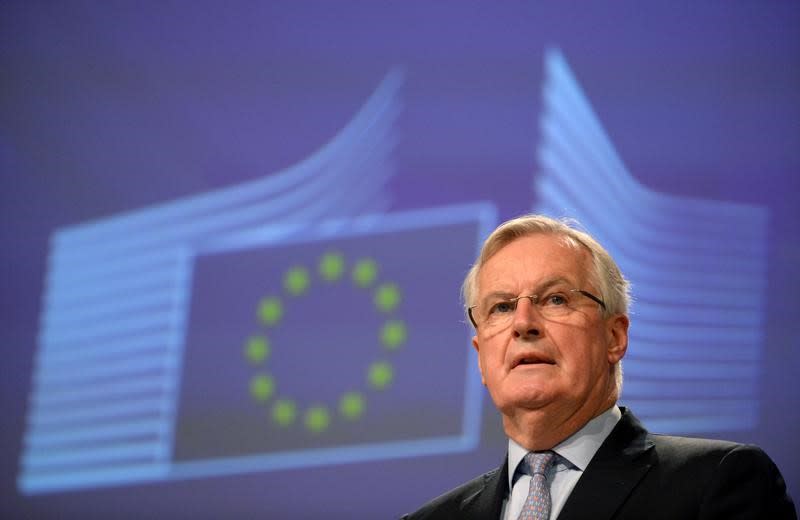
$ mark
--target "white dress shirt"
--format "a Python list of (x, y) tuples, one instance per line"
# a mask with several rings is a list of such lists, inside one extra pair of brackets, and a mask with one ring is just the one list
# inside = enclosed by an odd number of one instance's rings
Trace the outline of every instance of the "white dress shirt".
[[(551, 500), (550, 520), (557, 518), (573, 489), (594, 455), (621, 418), (621, 410), (615, 405), (590, 421), (582, 428), (574, 434), (554, 447), (552, 451), (556, 453), (553, 464), (546, 475), (550, 490)], [(510, 496), (503, 502), (502, 520), (516, 520), (521, 512), (528, 494), (531, 476), (515, 471), (528, 451), (509, 438), (508, 453), (509, 482)]]

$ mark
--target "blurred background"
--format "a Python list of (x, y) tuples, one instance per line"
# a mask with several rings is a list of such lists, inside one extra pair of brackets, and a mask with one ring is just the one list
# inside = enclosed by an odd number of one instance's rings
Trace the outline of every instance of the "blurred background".
[(458, 291), (483, 237), (500, 221), (531, 211), (577, 218), (609, 248), (633, 283), (632, 327), (623, 399), (652, 431), (714, 437), (760, 444), (777, 462), (795, 501), (800, 495), (798, 344), (800, 233), (800, 6), (792, 2), (600, 2), (335, 2), (7, 2), (0, 5), (0, 241), (3, 361), (0, 365), (0, 513), (9, 518), (172, 518), (265, 517), (394, 518), (502, 462), (506, 445), (499, 418), (479, 381)]

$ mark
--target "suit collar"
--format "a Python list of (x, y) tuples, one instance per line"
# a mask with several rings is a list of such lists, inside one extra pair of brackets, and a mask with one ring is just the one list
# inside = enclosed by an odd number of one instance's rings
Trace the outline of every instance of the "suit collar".
[[(560, 462), (570, 468), (575, 468), (582, 472), (586, 469), (590, 461), (621, 418), (622, 412), (615, 403), (605, 411), (588, 422), (576, 432), (551, 449), (559, 456), (554, 464), (556, 465)], [(528, 451), (509, 437), (508, 442), (508, 475), (509, 489), (512, 489), (517, 476), (516, 471), (518, 466)]]
[[(573, 490), (559, 516), (559, 520), (584, 517), (586, 511), (592, 511), (592, 518), (598, 520), (609, 519), (629, 495), (633, 488), (652, 466), (648, 454), (653, 446), (647, 432), (635, 416), (625, 408), (621, 408), (622, 417), (594, 456)], [(508, 456), (501, 467), (483, 476), (481, 488), (461, 501), (458, 519), (463, 520), (482, 520), (488, 518), (500, 518), (504, 499), (508, 496)]]
[(481, 520), (488, 518), (500, 518), (502, 510), (503, 501), (508, 494), (508, 484), (507, 479), (508, 467), (507, 456), (505, 456), (503, 465), (499, 468), (483, 476), (483, 485), (478, 491), (463, 500), (460, 508), (464, 515), (458, 518)]
[(650, 458), (646, 456), (653, 446), (652, 441), (648, 439), (647, 432), (635, 416), (625, 408), (621, 408), (622, 417), (606, 440), (601, 446), (577, 483), (559, 515), (559, 519), (567, 519), (579, 516), (582, 511), (592, 510), (592, 518), (600, 520), (610, 518), (628, 496), (633, 488), (651, 467)]

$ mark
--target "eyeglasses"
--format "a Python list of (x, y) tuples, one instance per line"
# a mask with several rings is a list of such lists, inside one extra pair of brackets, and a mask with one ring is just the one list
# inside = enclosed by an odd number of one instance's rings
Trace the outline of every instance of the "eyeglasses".
[(494, 299), (468, 308), (468, 314), (473, 325), (477, 329), (479, 323), (487, 328), (504, 328), (512, 322), (514, 313), (520, 300), (528, 299), (536, 306), (543, 317), (547, 319), (557, 319), (567, 316), (574, 310), (576, 302), (579, 296), (587, 297), (606, 309), (605, 303), (598, 297), (586, 291), (578, 289), (570, 289), (556, 288), (542, 295), (535, 295), (521, 296), (510, 299)]

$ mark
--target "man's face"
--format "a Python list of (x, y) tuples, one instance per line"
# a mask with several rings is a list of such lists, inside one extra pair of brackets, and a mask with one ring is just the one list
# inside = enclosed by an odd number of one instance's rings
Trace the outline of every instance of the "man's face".
[[(480, 322), (473, 343), (478, 353), (481, 376), (496, 406), (507, 418), (527, 411), (538, 410), (562, 418), (589, 419), (613, 404), (616, 394), (611, 366), (623, 357), (627, 343), (627, 316), (613, 316), (604, 320), (601, 307), (590, 299), (574, 293), (568, 311), (557, 317), (543, 317), (542, 309), (527, 299), (521, 299), (508, 317), (506, 326), (483, 327)], [(486, 262), (479, 273), (477, 304), (497, 299), (548, 293), (553, 286), (584, 290), (599, 296), (599, 290), (591, 277), (592, 262), (588, 250), (567, 246), (560, 237), (544, 234), (534, 234), (517, 239), (505, 246)]]

